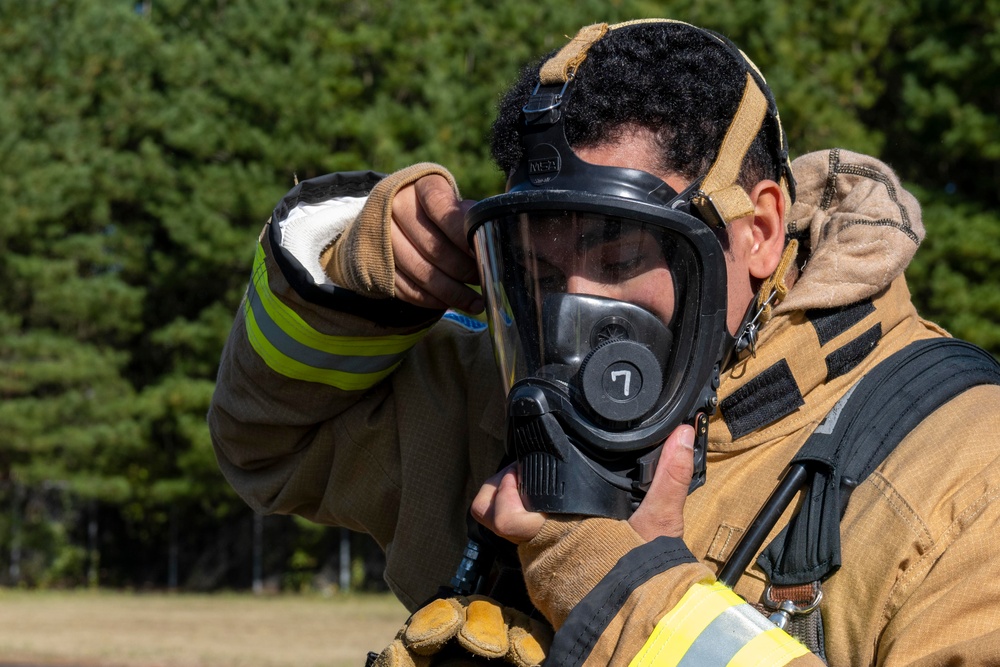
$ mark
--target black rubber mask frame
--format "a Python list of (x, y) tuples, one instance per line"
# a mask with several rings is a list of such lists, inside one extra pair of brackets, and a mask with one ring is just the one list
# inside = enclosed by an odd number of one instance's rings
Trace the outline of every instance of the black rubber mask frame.
[[(621, 373), (622, 367), (647, 369), (645, 377), (654, 376), (652, 362), (664, 369), (663, 385), (672, 387), (643, 409), (619, 412), (598, 407), (601, 398), (589, 398), (580, 384), (552, 382), (541, 374), (510, 378), (508, 389), (508, 453), (518, 459), (522, 499), (530, 510), (627, 518), (637, 506), (649, 484), (663, 441), (681, 423), (692, 423), (702, 414), (696, 446), (696, 472), (692, 490), (704, 482), (705, 433), (704, 416), (714, 411), (720, 368), (732, 339), (727, 330), (726, 263), (718, 236), (693, 211), (689, 198), (697, 183), (679, 194), (658, 177), (640, 170), (591, 164), (580, 159), (570, 147), (564, 133), (563, 112), (572, 95), (573, 80), (564, 85), (537, 88), (525, 108), (521, 163), (508, 181), (508, 192), (479, 202), (467, 213), (466, 232), (478, 255), (490, 327), (499, 361), (515, 330), (548, 330), (550, 339), (558, 336), (558, 327), (551, 322), (537, 322), (540, 304), (526, 305), (523, 287), (498, 268), (503, 245), (509, 243), (502, 226), (552, 215), (600, 216), (657, 229), (683, 247), (694, 275), (684, 303), (678, 307), (684, 318), (670, 332), (668, 349), (660, 343), (664, 336), (622, 334), (622, 339), (603, 351), (588, 350), (591, 376), (595, 364), (602, 364), (590, 387), (601, 385), (601, 374)], [(646, 318), (631, 304), (600, 298), (581, 306), (574, 294), (546, 307), (545, 313), (565, 312), (569, 300), (573, 309), (641, 323)], [(656, 357), (670, 354), (670, 361)]]

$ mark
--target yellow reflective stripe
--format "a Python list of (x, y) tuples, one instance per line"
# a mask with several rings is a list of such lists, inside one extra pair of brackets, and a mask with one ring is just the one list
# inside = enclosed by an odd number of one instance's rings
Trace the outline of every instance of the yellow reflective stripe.
[[(661, 618), (644, 646), (631, 662), (629, 667), (648, 667), (664, 665), (677, 665), (690, 647), (703, 631), (717, 616), (730, 607), (744, 602), (722, 584), (715, 582), (710, 585), (699, 583), (691, 587), (685, 594), (677, 605)], [(735, 602), (729, 596), (737, 597)]]
[(248, 341), (267, 366), (276, 372), (289, 378), (319, 383), (350, 391), (367, 389), (392, 373), (399, 364), (405, 352), (426, 334), (429, 328), (412, 334), (375, 337), (349, 336), (333, 336), (316, 331), (272, 292), (268, 284), (263, 247), (258, 246), (252, 278), (243, 307)]
[(314, 367), (302, 363), (284, 354), (274, 347), (263, 334), (257, 324), (250, 306), (246, 301), (244, 308), (246, 327), (249, 342), (268, 367), (281, 375), (294, 379), (324, 384), (348, 391), (367, 389), (389, 375), (398, 366), (398, 362), (383, 370), (372, 373), (355, 373)]
[(407, 351), (426, 334), (426, 330), (406, 335), (393, 335), (377, 337), (365, 336), (335, 336), (321, 333), (312, 328), (304, 319), (275, 296), (268, 285), (263, 246), (258, 245), (253, 270), (253, 283), (261, 302), (270, 318), (284, 331), (297, 341), (313, 349), (333, 354), (344, 355), (350, 354), (364, 356), (393, 354)]
[(727, 665), (734, 667), (769, 667), (773, 665), (783, 665), (798, 657), (809, 654), (809, 650), (797, 640), (779, 628), (775, 627), (756, 637), (744, 646)]
[(809, 652), (804, 647), (752, 609), (745, 601), (719, 582), (699, 583), (691, 587), (678, 604), (660, 619), (646, 643), (631, 662), (629, 667), (683, 667), (706, 664), (739, 667), (780, 665)]

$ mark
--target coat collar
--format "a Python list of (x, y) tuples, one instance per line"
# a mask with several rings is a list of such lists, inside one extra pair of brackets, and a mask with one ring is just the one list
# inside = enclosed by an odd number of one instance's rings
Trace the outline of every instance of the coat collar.
[(824, 417), (840, 396), (875, 364), (915, 337), (935, 335), (917, 315), (911, 303), (905, 279), (901, 276), (879, 294), (843, 307), (786, 312), (775, 316), (763, 330), (756, 355), (738, 363), (723, 376), (719, 390), (719, 409), (709, 422), (709, 451), (735, 452), (786, 436), (807, 426), (811, 431)]

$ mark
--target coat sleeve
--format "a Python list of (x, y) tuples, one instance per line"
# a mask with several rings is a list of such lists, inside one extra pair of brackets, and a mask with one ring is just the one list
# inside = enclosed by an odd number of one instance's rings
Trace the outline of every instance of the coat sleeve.
[(319, 254), (354, 223), (379, 175), (366, 172), (332, 175), (302, 182), (283, 199), (260, 237), (247, 290), (223, 352), (208, 421), (219, 467), (233, 488), (256, 512), (296, 514), (322, 524), (343, 526), (372, 535), (387, 553), (386, 581), (407, 607), (415, 608), (453, 575), (466, 541), (466, 513), (480, 482), (495, 471), (503, 451), (503, 400), (485, 324), (462, 314), (422, 309), (392, 298), (367, 298), (333, 283), (320, 265)]
[[(415, 308), (392, 299), (368, 300), (330, 283), (318, 265), (319, 251), (352, 222), (377, 174), (334, 175), (300, 183), (282, 200), (260, 237), (247, 289), (223, 352), (208, 420), (219, 464), (236, 491), (258, 512), (296, 513), (319, 522), (351, 526), (350, 512), (327, 493), (333, 469), (367, 469), (358, 456), (393, 457), (389, 444), (377, 451), (352, 453), (347, 447), (335, 450), (314, 443), (351, 441), (347, 432), (362, 415), (391, 440), (393, 409), (390, 393), (380, 384), (398, 368), (408, 351), (424, 338), (442, 313)], [(385, 484), (393, 486), (394, 466), (385, 467)]]
[(714, 578), (710, 570), (693, 557), (681, 539), (662, 537), (645, 544), (626, 522), (603, 519), (568, 520), (551, 518), (533, 540), (519, 548), (529, 594), (557, 630), (546, 665), (554, 667), (587, 666), (611, 666), (736, 665), (823, 665), (822, 661)]
[[(1000, 387), (988, 385), (971, 389), (934, 413), (910, 437), (916, 446), (907, 449), (901, 461), (887, 461), (910, 472), (917, 481), (903, 491), (889, 483), (899, 472), (886, 470), (877, 487), (899, 507), (900, 514), (909, 518), (919, 539), (919, 550), (897, 570), (891, 592), (880, 611), (885, 623), (875, 650), (875, 663), (887, 667), (956, 664), (1000, 664), (1000, 558), (997, 554), (997, 532), (1000, 527), (1000, 451), (997, 447), (997, 435), (1000, 431)], [(921, 493), (928, 498), (911, 495)]]
[[(468, 407), (460, 394), (468, 385), (467, 371), (457, 365), (471, 343), (453, 340), (469, 330), (485, 329), (485, 324), (449, 313), (447, 326), (436, 326), (444, 313), (416, 307), (393, 298), (366, 298), (332, 283), (319, 264), (320, 252), (352, 224), (370, 190), (381, 178), (375, 173), (332, 174), (298, 184), (280, 203), (260, 237), (247, 290), (223, 352), (208, 420), (219, 464), (233, 487), (258, 512), (296, 513), (318, 522), (366, 530), (377, 536), (385, 531), (360, 525), (354, 517), (377, 498), (397, 496), (400, 483), (399, 421), (394, 384), (401, 366), (421, 367), (416, 357), (434, 357), (436, 364), (452, 368), (447, 386), (401, 388), (426, 400), (435, 394), (453, 406), (455, 414), (439, 411), (424, 414), (427, 422), (451, 420)], [(427, 374), (408, 374), (409, 385), (431, 381)], [(381, 514), (392, 515), (392, 507), (385, 507)]]
[(953, 541), (928, 559), (935, 558), (930, 571), (893, 615), (879, 644), (878, 665), (926, 666), (952, 664), (996, 664), (1000, 653), (1000, 565), (996, 553), (996, 532), (1000, 522), (1000, 512), (995, 501), (957, 517)]

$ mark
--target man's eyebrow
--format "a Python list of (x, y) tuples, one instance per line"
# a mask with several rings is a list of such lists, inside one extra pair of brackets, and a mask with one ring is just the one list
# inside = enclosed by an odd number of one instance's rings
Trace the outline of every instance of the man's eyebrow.
[(612, 228), (604, 227), (588, 232), (582, 232), (579, 237), (578, 248), (589, 249), (602, 243), (614, 241), (620, 241), (622, 237), (635, 231), (619, 225)]
[(580, 233), (577, 244), (578, 248), (589, 249), (605, 241), (604, 235), (596, 232), (590, 233)]
[(606, 227), (600, 227), (588, 232), (581, 232), (579, 239), (579, 245), (585, 248), (591, 248), (601, 243), (617, 240), (621, 237), (621, 229), (616, 230), (610, 234)]

